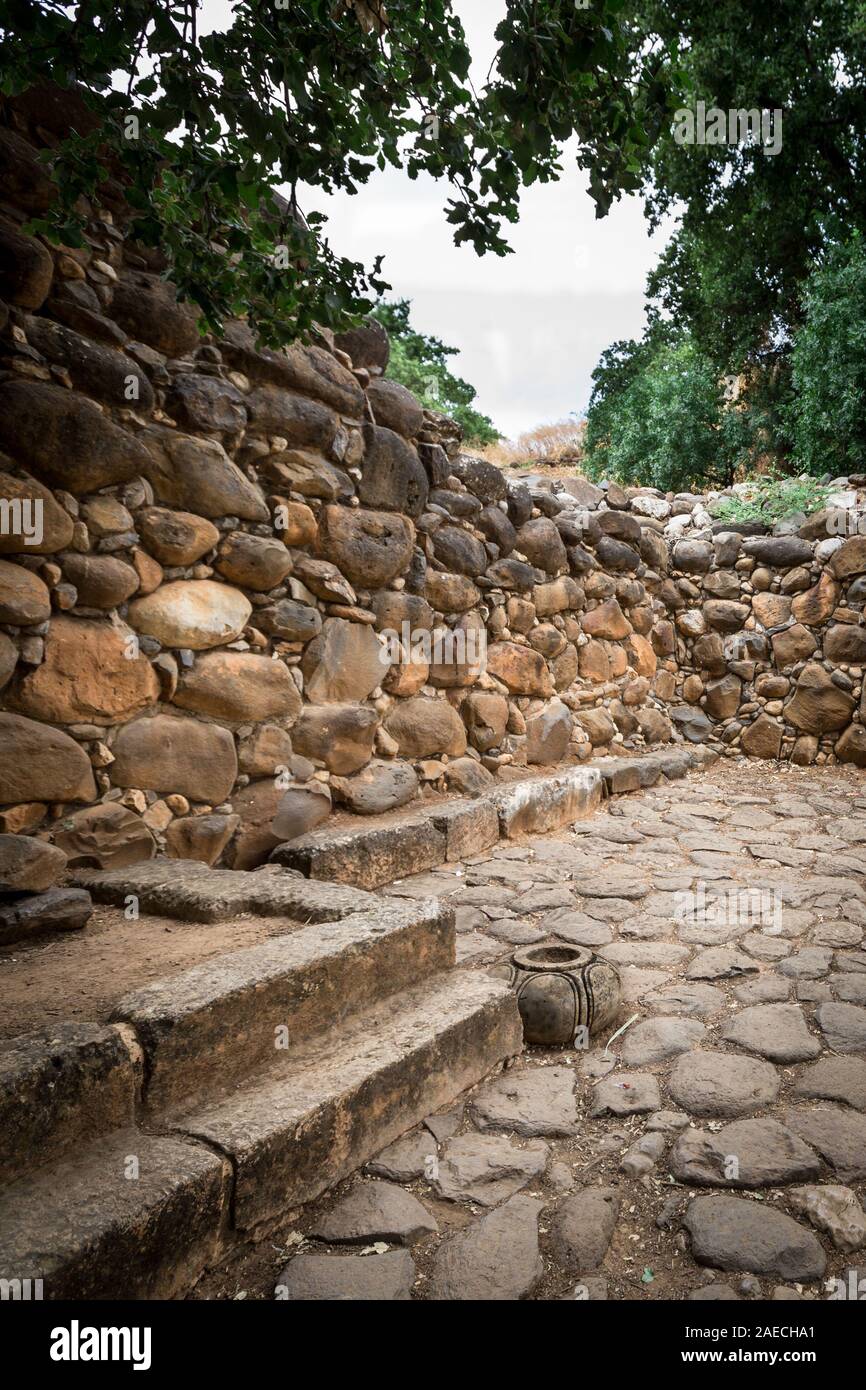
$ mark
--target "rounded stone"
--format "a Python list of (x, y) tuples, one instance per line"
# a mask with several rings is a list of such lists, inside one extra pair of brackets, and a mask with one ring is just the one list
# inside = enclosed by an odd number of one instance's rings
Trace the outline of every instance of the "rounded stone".
[(694, 1115), (732, 1118), (750, 1114), (772, 1103), (778, 1095), (780, 1078), (776, 1068), (768, 1062), (735, 1054), (696, 1051), (680, 1055), (672, 1070), (669, 1081), (670, 1095), (679, 1105)]
[(231, 586), (207, 580), (181, 581), (165, 584), (153, 593), (130, 604), (129, 621), (137, 630), (158, 640), (163, 646), (201, 650), (225, 644), (236, 639), (243, 630), (252, 612), (252, 606), (244, 594)]

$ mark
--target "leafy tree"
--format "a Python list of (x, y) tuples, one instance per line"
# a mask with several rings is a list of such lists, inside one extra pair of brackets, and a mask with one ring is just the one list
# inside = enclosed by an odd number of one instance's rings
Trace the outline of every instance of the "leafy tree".
[[(499, 47), (487, 84), (477, 94), (469, 80), (470, 51), (450, 0), (387, 0), (330, 0), (236, 0), (226, 29), (199, 33), (200, 0), (79, 0), (6, 0), (0, 25), (2, 92), (9, 96), (49, 79), (64, 88), (76, 83), (99, 116), (99, 129), (64, 140), (49, 162), (61, 198), (42, 227), (69, 243), (81, 235), (78, 196), (95, 194), (106, 177), (121, 177), (135, 215), (134, 235), (165, 250), (181, 292), (199, 303), (210, 326), (244, 311), (264, 336), (275, 341), (308, 331), (314, 322), (344, 328), (348, 315), (365, 312), (385, 287), (378, 262), (369, 271), (331, 251), (316, 213), (305, 220), (299, 205), (303, 186), (354, 192), (387, 163), (448, 181), (452, 192), (445, 212), (459, 242), (504, 255), (503, 225), (517, 220), (521, 186), (559, 177), (562, 146), (573, 135), (600, 214), (624, 190), (637, 189), (647, 149), (669, 117), (668, 57), (636, 45), (623, 13), (626, 0), (596, 0), (586, 9), (569, 0), (510, 0), (496, 34)], [(274, 189), (288, 186), (288, 206), (274, 215)]]
[(623, 482), (677, 491), (701, 484), (725, 485), (734, 478), (726, 434), (721, 426), (724, 388), (710, 360), (701, 353), (691, 338), (678, 334), (660, 323), (642, 341), (618, 342), (605, 352), (593, 375), (594, 385), (587, 422), (587, 473), (592, 477), (614, 477)]
[(683, 76), (677, 104), (694, 112), (698, 100), (724, 111), (781, 110), (780, 147), (772, 154), (754, 141), (732, 145), (678, 143), (673, 128), (664, 131), (651, 150), (646, 179), (647, 210), (653, 224), (666, 213), (679, 213), (679, 226), (648, 286), (662, 309), (694, 334), (722, 370), (740, 370), (746, 362), (768, 363), (783, 355), (801, 318), (801, 288), (825, 244), (866, 225), (866, 12), (860, 0), (774, 0), (774, 4), (745, 6), (734, 0), (695, 5), (694, 0), (643, 0), (634, 24), (645, 41), (674, 47), (679, 59), (670, 76)]
[(787, 415), (793, 440), (794, 465), (817, 477), (829, 472), (833, 477), (866, 470), (866, 255), (866, 245), (859, 235), (846, 246), (834, 248), (823, 267), (816, 270), (807, 284), (804, 299), (804, 321), (795, 338), (792, 354), (793, 397)]
[(390, 303), (383, 302), (376, 306), (374, 315), (388, 331), (391, 341), (391, 353), (386, 374), (412, 391), (426, 407), (453, 417), (463, 427), (465, 442), (479, 446), (495, 442), (501, 437), (491, 420), (473, 407), (476, 391), (469, 383), (453, 375), (449, 369), (448, 358), (457, 354), (458, 349), (446, 345), (437, 338), (417, 332), (411, 326), (409, 316), (412, 303), (408, 300), (403, 299)]

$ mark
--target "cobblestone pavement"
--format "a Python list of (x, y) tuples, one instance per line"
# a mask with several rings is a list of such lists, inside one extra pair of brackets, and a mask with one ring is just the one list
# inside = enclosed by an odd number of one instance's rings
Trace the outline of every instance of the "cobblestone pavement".
[[(430, 1118), (310, 1210), (272, 1253), (278, 1297), (425, 1299), (696, 1299), (852, 1297), (866, 1270), (866, 784), (852, 769), (781, 770), (758, 763), (726, 762), (697, 778), (612, 800), (602, 813), (564, 833), (498, 848), (486, 858), (390, 885), (389, 894), (447, 896), (457, 908), (459, 957), (473, 968), (502, 970), (516, 946), (553, 938), (590, 947), (621, 969), (624, 1001), (618, 1021), (581, 1051), (531, 1048), (510, 1070), (479, 1085), (457, 1109)], [(259, 1296), (273, 1297), (273, 1272), (259, 1275)]]

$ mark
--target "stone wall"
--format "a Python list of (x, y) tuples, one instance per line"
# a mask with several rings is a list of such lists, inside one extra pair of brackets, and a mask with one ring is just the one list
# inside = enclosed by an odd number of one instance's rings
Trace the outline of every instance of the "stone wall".
[[(865, 765), (866, 535), (837, 536), (838, 514), (810, 518), (798, 535), (747, 536), (719, 529), (702, 499), (568, 480), (556, 486), (510, 481), (495, 467), (460, 452), (459, 431), (384, 376), (388, 341), (372, 327), (279, 352), (261, 349), (244, 323), (229, 324), (221, 341), (200, 334), (193, 312), (176, 300), (158, 256), (126, 241), (119, 189), (93, 210), (86, 247), (57, 250), (21, 230), (52, 196), (36, 147), (53, 143), (52, 108), (23, 99), (4, 108), (0, 137), (0, 439), (0, 830), (52, 842), (73, 864), (121, 865), (160, 853), (247, 868), (340, 809), (370, 815), (447, 791), (470, 794), (524, 769), (685, 740), (716, 742), (724, 751), (805, 763), (841, 759)], [(14, 889), (40, 889), (54, 876), (33, 841), (6, 853), (2, 877)], [(863, 504), (862, 477), (845, 521), (854, 530)]]

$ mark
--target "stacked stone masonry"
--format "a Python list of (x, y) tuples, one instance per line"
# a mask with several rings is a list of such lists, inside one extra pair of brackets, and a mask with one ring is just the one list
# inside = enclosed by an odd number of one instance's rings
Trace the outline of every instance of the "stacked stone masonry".
[(801, 763), (866, 762), (866, 535), (863, 477), (838, 480), (839, 501), (787, 534), (747, 534), (713, 520), (711, 500), (578, 479), (517, 481), (460, 450), (459, 431), (386, 376), (388, 345), (383, 331), (370, 327), (273, 352), (258, 345), (246, 323), (227, 324), (223, 339), (200, 334), (194, 311), (177, 300), (159, 255), (128, 240), (117, 189), (93, 210), (86, 245), (59, 249), (23, 230), (53, 196), (38, 155), (70, 117), (62, 106), (24, 97), (5, 102), (0, 133), (10, 156), (0, 177), (0, 879), (12, 893), (62, 893), (53, 916), (74, 918), (81, 905), (55, 888), (65, 868), (124, 866), (164, 854), (237, 868), (261, 865), (279, 845), (308, 833), (336, 813), (375, 814), (483, 791), (528, 769), (638, 752), (672, 742), (708, 743), (729, 754)]

